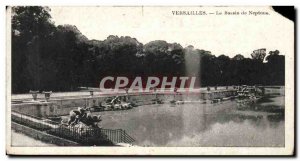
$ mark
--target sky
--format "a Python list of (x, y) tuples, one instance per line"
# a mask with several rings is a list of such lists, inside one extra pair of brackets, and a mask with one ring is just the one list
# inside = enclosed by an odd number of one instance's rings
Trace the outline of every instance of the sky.
[[(254, 49), (267, 48), (267, 53), (272, 50), (279, 50), (281, 54), (294, 54), (294, 39), (293, 22), (283, 17), (279, 14), (275, 12), (269, 7), (175, 7), (139, 7), (50, 7), (51, 11), (52, 21), (57, 25), (69, 24), (74, 25), (89, 39), (104, 40), (110, 35), (125, 36), (135, 37), (139, 42), (145, 44), (154, 40), (165, 40), (170, 43), (179, 43), (184, 47), (192, 45), (196, 48), (211, 51), (214, 55), (218, 56), (222, 54), (232, 57), (239, 53), (248, 58)], [(205, 11), (208, 15), (173, 15), (171, 11)], [(262, 15), (258, 16), (250, 15), (249, 11), (269, 12), (269, 15)], [(239, 12), (239, 15), (224, 15), (225, 12)], [(248, 14), (248, 15), (241, 15), (242, 10)], [(223, 13), (223, 15), (216, 15), (216, 12)]]

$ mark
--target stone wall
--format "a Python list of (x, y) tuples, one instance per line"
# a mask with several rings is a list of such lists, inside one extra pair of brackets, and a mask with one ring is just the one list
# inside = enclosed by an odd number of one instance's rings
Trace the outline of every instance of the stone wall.
[[(50, 117), (57, 116), (68, 115), (70, 111), (79, 107), (85, 107), (100, 106), (102, 102), (110, 96), (97, 96), (89, 97), (85, 97), (63, 98), (58, 98), (52, 99), (48, 102), (36, 102), (26, 103), (12, 104), (12, 110), (16, 112), (33, 115), (39, 117)], [(139, 94), (130, 94), (128, 98), (130, 102), (134, 102), (137, 106), (153, 104), (155, 99), (163, 100), (161, 102), (168, 103), (173, 100), (180, 101), (192, 101), (209, 100), (221, 98), (228, 97), (236, 95), (236, 90), (224, 90), (222, 91), (211, 91), (199, 93), (182, 93), (184, 94), (179, 93), (175, 94), (176, 93), (160, 94), (147, 93)], [(125, 98), (126, 94), (118, 95)]]
[(265, 94), (272, 94), (285, 95), (285, 90), (284, 86), (282, 87), (265, 87), (264, 90)]

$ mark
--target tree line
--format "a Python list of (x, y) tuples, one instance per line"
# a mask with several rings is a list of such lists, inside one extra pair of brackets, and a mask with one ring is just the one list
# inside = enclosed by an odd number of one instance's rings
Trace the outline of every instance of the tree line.
[(101, 79), (106, 76), (125, 76), (129, 77), (142, 76), (197, 76), (197, 86), (236, 85), (240, 85), (244, 84), (251, 85), (257, 84), (266, 85), (284, 85), (285, 77), (284, 55), (280, 55), (279, 50), (271, 51), (267, 55), (264, 49), (255, 50), (251, 54), (251, 58), (246, 58), (242, 55), (238, 54), (232, 58), (225, 55), (215, 56), (209, 51), (197, 49), (192, 46), (183, 47), (177, 43), (171, 43), (161, 40), (157, 40), (144, 44), (140, 43), (137, 39), (127, 36), (120, 36), (110, 35), (104, 40), (88, 40), (74, 25), (63, 25), (55, 26), (51, 19), (50, 8), (34, 6), (35, 7), (12, 7), (12, 41), (11, 46), (12, 66), (11, 70), (12, 82), (12, 93), (26, 93), (30, 90), (75, 91), (80, 87), (98, 87)]

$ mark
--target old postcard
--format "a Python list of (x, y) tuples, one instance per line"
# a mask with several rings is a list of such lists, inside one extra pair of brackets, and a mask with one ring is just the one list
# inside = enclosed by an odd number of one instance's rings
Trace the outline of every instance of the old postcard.
[(6, 144), (7, 154), (14, 155), (196, 155), (294, 155), (294, 86), (294, 62), (294, 8), (265, 6), (254, 7), (236, 6), (174, 6), (170, 7), (148, 6), (101, 6), (76, 6), (7, 6), (7, 78), (7, 100)]

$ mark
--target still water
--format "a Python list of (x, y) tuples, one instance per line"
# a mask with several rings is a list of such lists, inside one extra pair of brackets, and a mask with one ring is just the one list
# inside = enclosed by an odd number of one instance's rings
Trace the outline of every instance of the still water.
[(226, 101), (214, 104), (204, 104), (192, 103), (181, 105), (177, 105), (173, 106), (169, 104), (157, 105), (150, 105), (142, 106), (126, 111), (111, 111), (101, 112), (102, 118), (101, 126), (104, 128), (119, 129), (123, 129), (136, 140), (133, 144), (141, 146), (230, 146), (263, 146), (265, 147), (284, 146), (284, 96), (266, 96), (255, 102), (239, 101), (235, 100), (231, 101)]

